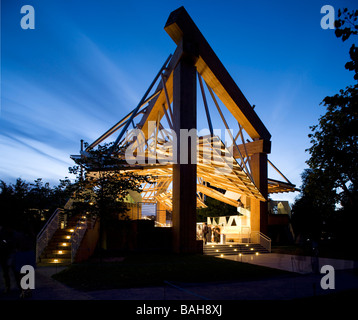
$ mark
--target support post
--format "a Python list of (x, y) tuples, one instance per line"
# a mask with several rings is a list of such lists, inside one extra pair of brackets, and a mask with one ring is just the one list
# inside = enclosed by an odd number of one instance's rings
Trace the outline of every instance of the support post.
[[(251, 171), (254, 182), (257, 187), (263, 196), (267, 199), (268, 195), (267, 168), (267, 153), (256, 153), (251, 156)], [(268, 206), (267, 201), (262, 201), (255, 199), (251, 199), (251, 232), (255, 231), (259, 231), (267, 235), (268, 219)]]
[[(198, 248), (196, 238), (196, 178), (197, 170), (196, 163), (191, 163), (191, 154), (196, 151), (196, 147), (197, 141), (189, 141), (183, 144), (188, 146), (188, 150), (181, 150), (181, 130), (187, 130), (196, 129), (197, 122), (196, 95), (196, 69), (195, 65), (196, 57), (192, 50), (193, 48), (191, 44), (184, 41), (184, 38), (181, 44), (185, 48), (184, 53), (174, 70), (173, 75), (173, 126), (177, 137), (176, 146), (178, 163), (173, 164), (173, 251), (177, 253), (191, 253), (198, 252)], [(185, 153), (185, 159), (182, 158)]]
[(158, 201), (156, 205), (156, 221), (161, 224), (164, 225), (166, 224), (166, 210), (165, 206)]

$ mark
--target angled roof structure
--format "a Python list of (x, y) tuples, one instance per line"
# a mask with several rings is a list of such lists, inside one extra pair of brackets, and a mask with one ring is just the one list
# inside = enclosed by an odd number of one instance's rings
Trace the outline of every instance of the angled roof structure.
[[(186, 58), (189, 52), (196, 57), (194, 62), (197, 72), (197, 80), (206, 114), (209, 134), (196, 136), (197, 196), (197, 207), (205, 206), (201, 196), (204, 194), (234, 206), (238, 204), (237, 200), (225, 196), (225, 190), (262, 201), (267, 201), (267, 195), (263, 195), (255, 183), (250, 166), (252, 155), (262, 153), (269, 154), (271, 150), (271, 135), (217, 56), (184, 8), (181, 7), (170, 14), (164, 29), (177, 45), (175, 52), (168, 57), (156, 75), (141, 99), (133, 110), (91, 144), (80, 154), (85, 157), (87, 152), (103, 142), (112, 142), (124, 148), (125, 152), (111, 156), (127, 159), (127, 165), (117, 169), (134, 171), (138, 174), (151, 174), (156, 183), (143, 186), (142, 198), (144, 202), (161, 202), (167, 209), (172, 209), (172, 196), (173, 164), (178, 160), (176, 152), (173, 148), (176, 137), (174, 129), (175, 125), (173, 99), (174, 92), (173, 85), (174, 70), (182, 59)], [(267, 183), (268, 194), (296, 191), (295, 187), (272, 163), (268, 161), (284, 180), (280, 181), (268, 178)], [(223, 126), (229, 134), (229, 143), (214, 133), (209, 105), (219, 113)], [(230, 128), (222, 110), (225, 106), (237, 123), (237, 128)], [(138, 162), (138, 154), (142, 155)]]

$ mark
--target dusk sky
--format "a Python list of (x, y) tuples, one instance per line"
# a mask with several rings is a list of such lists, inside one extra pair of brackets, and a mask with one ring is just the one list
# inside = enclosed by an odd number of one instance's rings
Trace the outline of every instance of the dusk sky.
[[(321, 28), (321, 7), (328, 4), (334, 6), (336, 18), (339, 8), (357, 9), (356, 1), (239, 1), (212, 0), (176, 1), (44, 0), (1, 0), (1, 94), (0, 117), (0, 181), (13, 182), (19, 177), (31, 183), (37, 177), (54, 184), (69, 174), (68, 167), (73, 165), (70, 155), (79, 153), (80, 139), (91, 143), (135, 107), (169, 54), (174, 52), (176, 45), (164, 30), (164, 26), (171, 11), (184, 6), (249, 102), (255, 105), (256, 112), (272, 135), (272, 149), (269, 158), (298, 188), (301, 184), (300, 175), (307, 166), (310, 126), (318, 123), (319, 116), (325, 113), (325, 107), (319, 104), (323, 99), (354, 83), (353, 74), (343, 67), (349, 59), (350, 40), (344, 43), (334, 35), (334, 30)], [(21, 16), (20, 10), (23, 5), (32, 5), (35, 10), (35, 29), (23, 30), (20, 25)], [(297, 194), (279, 194), (272, 198), (293, 200)], [(214, 122), (220, 120), (213, 115)]]

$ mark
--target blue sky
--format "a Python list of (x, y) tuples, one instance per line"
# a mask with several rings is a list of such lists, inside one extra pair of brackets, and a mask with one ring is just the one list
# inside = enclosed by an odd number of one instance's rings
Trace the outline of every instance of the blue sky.
[[(301, 183), (300, 175), (306, 166), (309, 129), (326, 110), (319, 105), (325, 96), (332, 95), (353, 82), (353, 74), (343, 68), (349, 57), (350, 41), (344, 43), (335, 37), (333, 30), (325, 30), (320, 27), (322, 5), (330, 4), (334, 7), (337, 15), (338, 8), (356, 9), (353, 1), (211, 1), (174, 1), (46, 0), (1, 0), (1, 89), (0, 124), (0, 179), (11, 182), (20, 177), (30, 182), (39, 177), (56, 185), (59, 179), (69, 176), (68, 167), (74, 165), (69, 156), (79, 152), (80, 138), (91, 143), (136, 106), (165, 59), (175, 50), (175, 44), (163, 29), (170, 12), (183, 5), (187, 10), (250, 103), (256, 105), (255, 110), (272, 135), (272, 151), (268, 158), (298, 187)], [(35, 8), (35, 30), (22, 30), (20, 9), (25, 3)], [(276, 198), (293, 200), (295, 194), (274, 196)]]

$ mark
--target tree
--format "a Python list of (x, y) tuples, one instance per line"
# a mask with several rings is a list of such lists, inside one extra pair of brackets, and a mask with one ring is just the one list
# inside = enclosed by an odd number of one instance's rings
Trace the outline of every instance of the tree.
[(43, 183), (41, 178), (35, 180), (34, 183), (28, 183), (20, 178), (13, 184), (0, 181), (0, 225), (6, 225), (14, 229), (25, 232), (30, 233), (35, 237), (46, 221), (56, 208), (63, 207), (67, 201), (71, 192), (72, 184), (68, 178), (61, 180), (59, 185), (51, 188), (49, 183)]
[[(357, 217), (353, 213), (358, 211), (358, 141), (357, 137), (358, 119), (358, 84), (348, 86), (335, 95), (325, 97), (321, 103), (326, 107), (326, 113), (319, 118), (318, 124), (310, 127), (312, 132), (309, 136), (312, 146), (307, 150), (311, 157), (306, 162), (309, 167), (302, 176), (303, 180), (302, 191), (293, 208), (293, 215), (297, 228), (300, 214), (302, 218), (308, 210), (316, 212), (315, 216), (321, 222), (316, 225), (317, 233), (321, 230), (322, 222), (334, 214), (345, 214), (347, 231), (357, 221)], [(358, 34), (358, 27), (357, 23), (358, 10), (350, 12), (346, 9), (337, 11), (339, 19), (335, 21), (336, 28), (335, 32), (336, 36), (344, 41)], [(351, 60), (344, 65), (347, 70), (355, 72), (354, 79), (358, 81), (358, 49), (353, 43), (349, 52)]]
[(332, 97), (327, 97), (323, 100), (327, 110), (326, 114), (319, 119), (319, 124), (311, 127), (313, 133), (309, 135), (312, 145), (308, 150), (311, 157), (307, 162), (313, 173), (318, 176), (323, 175), (330, 178), (333, 184), (328, 186), (335, 189), (337, 193), (337, 201), (341, 200), (343, 196), (348, 197), (352, 204), (356, 201), (355, 194), (358, 189), (358, 142), (357, 138), (358, 118), (358, 85), (340, 91), (340, 93)]
[[(354, 10), (349, 13), (347, 8), (342, 10), (338, 9), (338, 16), (340, 19), (335, 20), (335, 35), (339, 38), (341, 38), (343, 42), (349, 39), (353, 35), (358, 35), (358, 27), (357, 23), (358, 15), (358, 10)], [(346, 63), (345, 68), (351, 71), (355, 71), (354, 79), (358, 81), (358, 48), (353, 44), (350, 49), (349, 53), (352, 60)]]
[[(334, 96), (324, 98), (322, 103), (326, 108), (326, 112), (319, 120), (319, 124), (310, 127), (312, 132), (309, 136), (311, 140), (312, 145), (308, 150), (310, 158), (307, 162), (313, 173), (318, 176), (323, 175), (327, 177), (332, 181), (333, 185), (328, 187), (335, 189), (337, 194), (336, 201), (341, 201), (343, 197), (350, 199), (350, 203), (352, 206), (356, 205), (357, 199), (356, 195), (358, 188), (358, 141), (357, 137), (358, 119), (358, 84), (347, 87)], [(356, 23), (358, 15), (358, 9), (349, 13), (347, 9), (338, 11), (338, 17), (344, 17), (337, 20), (335, 33), (337, 37), (341, 37), (342, 41), (346, 41), (350, 36), (358, 34), (358, 26)], [(350, 56), (352, 60), (346, 63), (345, 68), (355, 72), (354, 78), (358, 81), (358, 48), (353, 44), (350, 49)]]
[(59, 184), (52, 189), (52, 203), (55, 208), (60, 208), (64, 206), (71, 197), (73, 195), (76, 186), (71, 181), (68, 177), (63, 178), (65, 179), (59, 179)]
[(323, 230), (323, 226), (328, 225), (335, 210), (335, 197), (336, 195), (332, 186), (332, 181), (326, 176), (321, 174), (318, 170), (307, 169), (301, 174), (302, 179), (301, 194), (295, 201), (292, 208), (292, 224), (294, 229), (294, 233), (306, 239), (312, 239), (316, 241), (320, 239), (322, 231), (331, 231), (329, 230)]
[[(77, 175), (76, 188), (72, 211), (79, 213), (87, 212), (98, 217), (100, 221), (100, 242), (105, 249), (106, 236), (105, 235), (106, 226), (113, 220), (118, 220), (118, 214), (125, 218), (126, 208), (124, 199), (128, 194), (129, 190), (140, 192), (142, 191), (141, 184), (150, 181), (150, 177), (146, 175), (141, 176), (129, 171), (125, 160), (118, 156), (124, 151), (110, 143), (110, 144), (100, 145), (95, 149), (88, 151), (86, 155), (76, 160), (77, 164), (73, 167), (69, 168), (70, 172)], [(87, 142), (84, 147), (88, 147)]]

